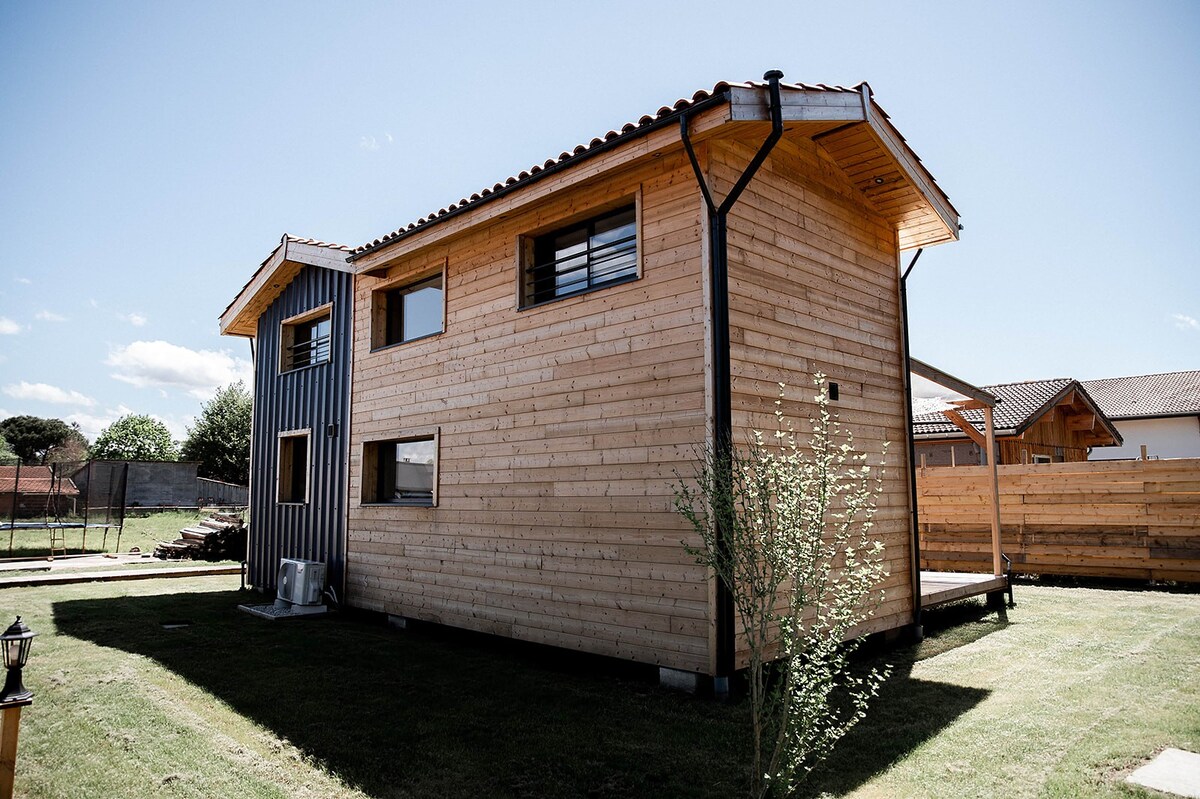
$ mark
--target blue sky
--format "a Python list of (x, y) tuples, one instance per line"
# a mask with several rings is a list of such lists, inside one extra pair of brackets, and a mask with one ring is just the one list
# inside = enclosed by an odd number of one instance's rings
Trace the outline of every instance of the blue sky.
[(787, 80), (849, 84), (865, 80), (962, 213), (963, 241), (927, 250), (910, 280), (913, 353), (976, 384), (1068, 376), (1085, 379), (1200, 368), (1200, 247), (1197, 243), (1200, 106), (1191, 95), (1200, 67), (1200, 3), (654, 3), (642, 1), (597, 4), (173, 3), (6, 2), (0, 10), (0, 418), (25, 412), (79, 421), (90, 437), (123, 412), (151, 413), (180, 435), (214, 388), (250, 373), (247, 341), (218, 336), (217, 317), (285, 232), (356, 246), (719, 80), (748, 80), (779, 67)]

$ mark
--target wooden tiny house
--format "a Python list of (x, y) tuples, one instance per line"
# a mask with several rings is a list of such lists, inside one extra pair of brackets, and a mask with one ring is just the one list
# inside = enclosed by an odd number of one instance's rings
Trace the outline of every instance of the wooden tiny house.
[[(352, 606), (706, 674), (718, 674), (743, 663), (734, 641), (719, 633), (722, 601), (714, 581), (684, 552), (685, 525), (672, 509), (672, 483), (725, 425), (735, 442), (772, 425), (779, 382), (792, 387), (784, 410), (797, 419), (811, 414), (812, 375), (822, 373), (839, 386), (836, 409), (859, 446), (881, 458), (886, 441), (888, 470), (876, 527), (887, 548), (886, 602), (866, 632), (912, 624), (917, 606), (905, 437), (908, 433), (899, 290), (899, 251), (957, 239), (958, 214), (862, 84), (856, 87), (720, 83), (353, 251), (354, 295), (345, 597)], [(774, 130), (778, 134), (765, 160), (755, 157)], [(715, 213), (731, 193), (738, 201)]]

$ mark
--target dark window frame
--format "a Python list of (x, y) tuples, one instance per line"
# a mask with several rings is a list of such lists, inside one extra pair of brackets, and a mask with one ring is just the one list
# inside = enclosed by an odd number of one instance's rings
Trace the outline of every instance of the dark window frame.
[[(438, 506), (438, 492), (440, 473), (440, 431), (405, 435), (391, 438), (363, 442), (362, 496), (359, 503), (366, 506), (405, 507), (428, 508)], [(395, 496), (396, 480), (396, 460), (394, 456), (395, 446), (415, 442), (430, 442), (433, 446), (432, 485), (428, 496), (423, 495), (406, 498)]]
[[(636, 196), (618, 205), (542, 232), (523, 236), (520, 245), (520, 309), (526, 309), (638, 280), (641, 276), (641, 245), (640, 204)], [(617, 228), (632, 227), (632, 233), (612, 242), (596, 243), (598, 226), (625, 215), (632, 217)], [(564, 248), (559, 242), (577, 236), (580, 240), (575, 246), (583, 245), (583, 250), (560, 255)], [(573, 273), (577, 274), (576, 286), (564, 290), (559, 284), (561, 277)], [(609, 261), (617, 261), (616, 274), (610, 277), (604, 274)], [(578, 260), (583, 260), (562, 270), (559, 265)], [(631, 256), (631, 263), (623, 263)]]
[[(278, 434), (277, 455), (276, 503), (282, 505), (306, 505), (309, 501), (309, 494), (311, 489), (312, 443), (311, 431), (307, 430), (284, 431)], [(302, 460), (297, 460), (298, 453), (304, 456)], [(297, 486), (302, 483), (302, 490), (297, 491)]]
[[(372, 291), (372, 315), (371, 348), (372, 352), (444, 334), (446, 326), (446, 310), (445, 269), (416, 280), (394, 284)], [(441, 292), (440, 325), (439, 329), (407, 338), (403, 336), (404, 317), (403, 297), (430, 287), (436, 283)]]

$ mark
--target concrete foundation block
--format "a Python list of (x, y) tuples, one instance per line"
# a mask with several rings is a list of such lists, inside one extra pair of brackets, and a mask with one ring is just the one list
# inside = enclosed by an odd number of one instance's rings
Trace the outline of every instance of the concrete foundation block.
[(659, 682), (662, 687), (694, 694), (698, 691), (700, 675), (690, 672), (664, 667), (659, 667)]

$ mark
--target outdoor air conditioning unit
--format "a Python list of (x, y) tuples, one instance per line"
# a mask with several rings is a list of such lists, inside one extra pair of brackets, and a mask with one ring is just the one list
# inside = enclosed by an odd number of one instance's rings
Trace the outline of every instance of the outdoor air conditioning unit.
[(281, 609), (290, 608), (292, 613), (313, 613), (325, 611), (322, 599), (326, 573), (326, 567), (324, 563), (306, 560), (285, 558), (281, 559), (277, 582), (277, 595), (275, 606)]

